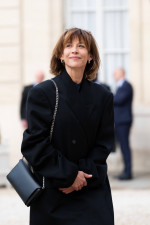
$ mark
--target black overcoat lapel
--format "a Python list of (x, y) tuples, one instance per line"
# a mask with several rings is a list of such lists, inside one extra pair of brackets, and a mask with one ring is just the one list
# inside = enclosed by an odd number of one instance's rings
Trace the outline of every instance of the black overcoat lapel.
[(80, 91), (78, 91), (75, 84), (72, 80), (71, 78), (65, 70), (62, 74), (57, 77), (56, 81), (58, 85), (60, 95), (69, 107), (72, 112), (78, 121), (88, 140), (88, 132), (90, 128), (88, 123), (87, 122), (92, 113), (93, 108), (92, 101), (92, 94), (90, 93), (91, 89), (89, 87), (90, 83), (84, 78), (83, 79), (81, 85)]

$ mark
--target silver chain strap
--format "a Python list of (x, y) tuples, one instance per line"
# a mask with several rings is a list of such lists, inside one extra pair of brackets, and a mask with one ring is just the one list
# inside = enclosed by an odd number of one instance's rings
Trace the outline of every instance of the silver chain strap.
[[(58, 108), (58, 104), (59, 98), (58, 88), (56, 83), (52, 78), (51, 80), (55, 86), (56, 90), (56, 100), (55, 107), (54, 111), (53, 118), (50, 131), (50, 141), (51, 143), (53, 132), (54, 126), (57, 112)], [(43, 184), (42, 189), (46, 188), (45, 187), (45, 178), (43, 175)]]
[(58, 89), (57, 85), (54, 80), (50, 80), (54, 83), (56, 90), (56, 100), (54, 112), (53, 117), (52, 123), (50, 131), (50, 143), (52, 139), (52, 137), (53, 131), (55, 122), (56, 114), (57, 114), (58, 104), (59, 98)]

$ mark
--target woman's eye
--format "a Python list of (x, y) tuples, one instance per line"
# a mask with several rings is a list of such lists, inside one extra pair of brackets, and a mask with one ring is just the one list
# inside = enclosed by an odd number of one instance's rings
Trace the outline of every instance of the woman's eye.
[(84, 48), (85, 46), (81, 44), (80, 43), (79, 47)]
[(71, 47), (71, 44), (67, 44), (66, 47)]

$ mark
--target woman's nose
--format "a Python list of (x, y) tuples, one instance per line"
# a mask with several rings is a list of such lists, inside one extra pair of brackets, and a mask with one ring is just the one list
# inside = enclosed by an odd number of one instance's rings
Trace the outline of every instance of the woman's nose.
[(75, 53), (77, 52), (77, 46), (72, 46), (72, 52)]

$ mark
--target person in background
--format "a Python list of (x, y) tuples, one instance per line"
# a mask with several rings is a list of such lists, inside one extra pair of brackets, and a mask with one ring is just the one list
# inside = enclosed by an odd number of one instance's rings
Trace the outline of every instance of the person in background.
[(111, 92), (111, 89), (109, 85), (105, 83), (100, 83), (101, 85), (109, 91)]
[(22, 127), (25, 129), (27, 129), (28, 126), (27, 121), (26, 110), (26, 106), (28, 94), (31, 88), (40, 83), (44, 80), (44, 73), (42, 71), (38, 71), (35, 75), (35, 83), (24, 87), (22, 93), (20, 107), (20, 115)]
[(111, 90), (110, 86), (105, 83), (100, 82), (98, 79), (98, 73), (96, 77), (93, 81), (93, 82), (103, 86), (105, 88), (109, 91), (111, 92)]
[(72, 28), (63, 33), (57, 43), (53, 51), (50, 66), (50, 72), (56, 76), (52, 80), (57, 84), (59, 95), (58, 106), (52, 139), (50, 142), (50, 132), (56, 100), (56, 92), (55, 87), (52, 81), (48, 80), (31, 89), (28, 99), (27, 108), (28, 129), (24, 132), (21, 150), (23, 155), (32, 167), (35, 175), (42, 186), (43, 176), (45, 177), (45, 188), (43, 192), (31, 206), (30, 211), (30, 225), (110, 225), (114, 225), (114, 216), (110, 185), (107, 174), (107, 165), (106, 160), (112, 149), (114, 140), (114, 120), (113, 95), (102, 86), (91, 82), (96, 76), (100, 62), (98, 49), (94, 37), (90, 32), (77, 28)]
[(129, 136), (132, 123), (132, 107), (133, 93), (133, 89), (131, 85), (125, 78), (125, 72), (123, 68), (117, 68), (114, 72), (114, 78), (117, 83), (117, 90), (115, 95), (114, 96), (114, 109), (115, 127), (115, 131), (118, 144), (119, 143), (121, 150), (124, 164), (124, 168), (123, 172), (119, 175), (116, 177), (120, 180), (127, 180), (132, 179), (132, 163), (131, 150), (129, 140)]

